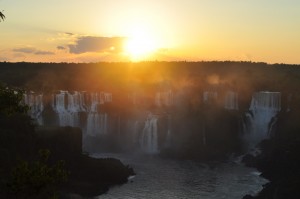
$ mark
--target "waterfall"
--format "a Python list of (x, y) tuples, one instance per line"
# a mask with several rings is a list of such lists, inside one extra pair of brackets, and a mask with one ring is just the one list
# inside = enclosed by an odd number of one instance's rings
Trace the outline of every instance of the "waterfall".
[[(58, 126), (64, 126), (81, 127), (86, 134), (90, 136), (96, 136), (102, 134), (106, 134), (108, 131), (107, 127), (107, 123), (108, 118), (107, 113), (100, 113), (99, 106), (101, 104), (112, 101), (112, 94), (103, 92), (97, 93), (90, 93), (74, 91), (75, 92), (61, 91), (59, 93), (51, 95), (53, 99), (52, 104), (53, 110), (57, 113), (59, 122)], [(87, 117), (86, 122), (82, 125), (80, 122), (80, 113), (86, 113)]]
[(142, 150), (146, 153), (151, 154), (155, 154), (159, 152), (158, 149), (158, 145), (157, 126), (157, 118), (150, 113), (148, 116), (148, 117), (145, 122), (145, 125), (140, 138), (140, 145)]
[(88, 114), (87, 123), (87, 130), (86, 128), (87, 135), (91, 136), (95, 136), (105, 134), (107, 133), (107, 114), (95, 113), (92, 112)]
[(30, 109), (28, 113), (32, 118), (36, 120), (37, 124), (42, 125), (43, 125), (43, 120), (42, 113), (44, 109), (43, 100), (43, 95), (41, 94), (36, 94), (32, 92), (28, 93), (25, 93), (24, 96), (24, 103), (30, 107)]
[(228, 110), (238, 110), (238, 94), (234, 92), (230, 91), (226, 93), (224, 103), (224, 108)]
[(275, 125), (270, 121), (277, 121), (274, 118), (281, 109), (281, 92), (271, 92), (264, 91), (258, 92), (253, 94), (249, 112), (250, 113), (246, 113), (244, 122), (243, 126), (244, 132), (243, 137), (248, 145), (248, 149), (256, 146), (260, 141), (269, 137), (269, 127)]
[(86, 111), (86, 106), (84, 100), (84, 94), (77, 91), (75, 91), (74, 94), (67, 93), (68, 98), (67, 110), (70, 112), (82, 112)]
[(52, 103), (54, 111), (58, 114), (59, 122), (59, 126), (69, 126), (76, 127), (80, 126), (79, 121), (79, 116), (78, 112), (82, 111), (81, 108), (84, 105), (79, 103), (80, 101), (80, 93), (76, 92), (72, 94), (67, 91), (60, 91), (60, 93), (53, 95), (53, 103)]
[(171, 142), (172, 136), (171, 137), (172, 130), (171, 132), (172, 122), (172, 118), (170, 113), (167, 117), (167, 134), (166, 138), (165, 147), (169, 147), (171, 146)]
[(102, 92), (98, 93), (91, 93), (90, 96), (90, 103), (87, 109), (88, 114), (87, 119), (86, 131), (87, 135), (92, 136), (96, 136), (100, 135), (107, 134), (108, 131), (107, 126), (108, 121), (107, 123), (108, 118), (107, 113), (100, 113), (100, 110), (98, 110), (100, 104), (103, 104), (107, 102), (111, 102), (112, 101), (112, 97), (111, 93), (107, 93)]

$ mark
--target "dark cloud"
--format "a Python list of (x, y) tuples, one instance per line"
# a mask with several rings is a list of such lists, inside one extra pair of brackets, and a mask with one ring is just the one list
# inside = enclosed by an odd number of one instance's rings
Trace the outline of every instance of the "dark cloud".
[(44, 51), (36, 49), (32, 47), (25, 47), (23, 48), (19, 48), (13, 49), (14, 52), (23, 53), (31, 54), (42, 55), (53, 55), (54, 53), (50, 51)]
[(14, 52), (31, 53), (37, 52), (36, 51), (36, 49), (34, 48), (28, 47), (24, 47), (26, 48), (21, 48), (13, 49)]
[(68, 45), (70, 53), (78, 54), (88, 52), (106, 52), (117, 53), (122, 51), (123, 46), (124, 42), (127, 39), (124, 37), (97, 37), (88, 36), (84, 37), (79, 37), (75, 44), (73, 45)]
[(67, 49), (63, 46), (57, 46), (57, 49), (60, 50), (64, 50)]
[(64, 33), (71, 36), (75, 34), (69, 32), (66, 32)]
[(41, 50), (34, 52), (34, 54), (39, 55), (53, 55), (54, 53), (50, 51), (39, 51)]

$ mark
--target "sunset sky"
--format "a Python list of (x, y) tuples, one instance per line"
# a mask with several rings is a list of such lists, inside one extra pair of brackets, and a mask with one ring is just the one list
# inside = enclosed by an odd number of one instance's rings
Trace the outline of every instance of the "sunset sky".
[(161, 61), (184, 60), (190, 61), (233, 60), (238, 60), (260, 62), (300, 64), (300, 0), (294, 0), (150, 0), (0, 0), (0, 9), (6, 16), (5, 22), (0, 22), (0, 61), (68, 62), (128, 61), (155, 60)]

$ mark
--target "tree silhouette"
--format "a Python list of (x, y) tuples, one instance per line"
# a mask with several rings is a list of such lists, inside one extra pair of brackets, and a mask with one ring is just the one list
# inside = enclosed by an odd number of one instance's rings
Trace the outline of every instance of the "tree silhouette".
[(0, 22), (1, 20), (4, 21), (5, 17), (5, 16), (1, 11), (0, 14)]

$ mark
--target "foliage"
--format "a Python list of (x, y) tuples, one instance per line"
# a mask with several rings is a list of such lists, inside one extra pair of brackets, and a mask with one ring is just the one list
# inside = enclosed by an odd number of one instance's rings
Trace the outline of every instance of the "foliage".
[[(39, 150), (39, 158), (36, 162), (32, 160), (36, 153), (37, 149), (36, 144), (38, 140), (32, 120), (27, 114), (29, 107), (23, 103), (23, 99), (24, 91), (20, 89), (6, 86), (0, 83), (0, 150), (1, 154), (0, 159), (0, 166), (1, 186), (0, 197), (4, 196), (14, 198), (56, 198), (56, 190), (59, 184), (66, 181), (68, 174), (64, 167), (64, 161), (59, 161), (53, 165), (49, 164), (48, 159), (50, 154), (50, 150)], [(10, 177), (9, 172), (13, 166), (15, 166), (11, 176)], [(17, 159), (27, 160), (18, 163), (16, 167)]]
[(0, 13), (0, 21), (5, 19), (5, 15), (1, 12)]
[(0, 150), (2, 154), (0, 161), (0, 172), (2, 167), (7, 167), (13, 165), (16, 161), (17, 157), (28, 157), (33, 151), (34, 126), (31, 118), (26, 114), (29, 106), (22, 104), (23, 91), (19, 89), (5, 86), (0, 83)]
[(57, 186), (61, 183), (66, 181), (69, 174), (64, 168), (64, 161), (59, 161), (52, 166), (49, 165), (48, 160), (50, 154), (50, 150), (39, 150), (39, 160), (33, 162), (23, 161), (18, 164), (13, 170), (12, 175), (12, 179), (8, 186), (9, 195), (18, 198), (57, 198)]
[(12, 88), (4, 85), (0, 83), (0, 114), (4, 114), (9, 116), (16, 113), (26, 114), (29, 109), (30, 108), (26, 105), (22, 103), (23, 96), (24, 92), (22, 89), (16, 88)]

